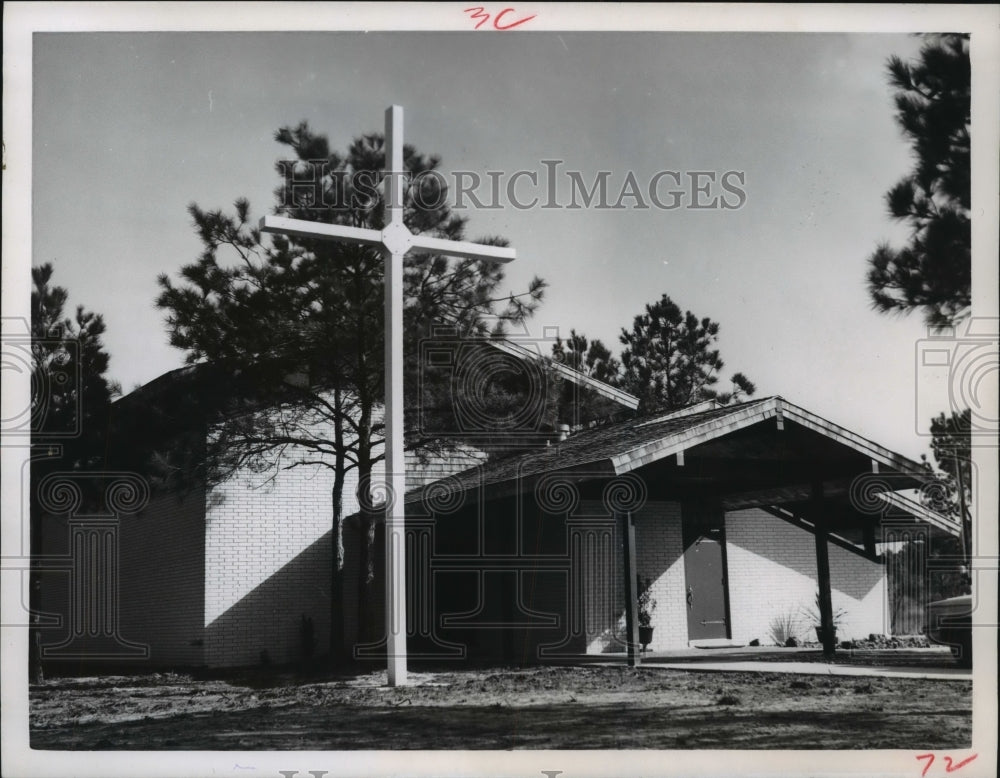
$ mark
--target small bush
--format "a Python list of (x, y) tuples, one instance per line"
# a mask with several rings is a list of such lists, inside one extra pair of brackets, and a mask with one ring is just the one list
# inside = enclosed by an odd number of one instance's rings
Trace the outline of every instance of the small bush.
[(789, 639), (795, 638), (800, 629), (799, 619), (797, 614), (793, 611), (787, 611), (772, 618), (769, 624), (769, 634), (775, 646), (787, 646)]
[(716, 704), (728, 706), (741, 705), (742, 703), (740, 698), (732, 694), (724, 694), (716, 700)]

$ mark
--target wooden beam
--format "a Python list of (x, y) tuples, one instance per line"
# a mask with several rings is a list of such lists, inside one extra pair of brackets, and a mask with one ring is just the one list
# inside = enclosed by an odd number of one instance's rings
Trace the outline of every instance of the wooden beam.
[(961, 535), (961, 525), (956, 521), (896, 492), (887, 492), (878, 495), (893, 511), (886, 513), (886, 517), (895, 519), (899, 516), (909, 516), (918, 523), (922, 523), (956, 537)]
[(872, 557), (876, 556), (876, 548), (875, 529), (874, 524), (866, 524), (863, 528), (863, 541), (866, 554)]
[[(809, 501), (814, 486), (810, 483), (790, 483), (782, 486), (725, 493), (720, 498), (725, 511)], [(847, 494), (853, 479), (832, 479), (823, 483), (824, 495), (828, 497), (835, 497)]]
[[(807, 522), (801, 517), (786, 508), (777, 506), (759, 506), (767, 513), (811, 534), (815, 534), (815, 527)], [(884, 563), (884, 558), (878, 555), (873, 548), (870, 554), (867, 549), (861, 547), (828, 531), (827, 536), (828, 542), (843, 549), (876, 563)]]
[(641, 662), (639, 651), (638, 620), (638, 607), (637, 572), (635, 568), (635, 532), (630, 513), (619, 513), (618, 517), (622, 542), (626, 624), (627, 664), (631, 667), (639, 666)]
[(729, 415), (714, 418), (682, 432), (670, 434), (610, 457), (617, 474), (622, 474), (675, 454), (680, 450), (689, 449), (708, 440), (723, 436), (765, 420), (772, 414), (777, 400), (773, 398), (734, 411)]
[(264, 215), (259, 222), (259, 228), (261, 232), (287, 235), (315, 240), (320, 239), (329, 239), (350, 242), (368, 246), (382, 247), (382, 234), (375, 230), (296, 219), (272, 215)]
[(823, 435), (863, 454), (885, 466), (890, 470), (902, 475), (911, 477), (914, 481), (914, 488), (932, 478), (920, 464), (887, 449), (845, 428), (828, 421), (782, 399), (780, 403), (785, 420), (793, 422)]
[(469, 242), (451, 240), (436, 238), (419, 234), (412, 235), (411, 245), (416, 253), (424, 252), (445, 255), (460, 258), (468, 258), (505, 263), (516, 259), (516, 253), (513, 248), (494, 246)]
[(639, 401), (637, 397), (584, 374), (580, 371), (558, 362), (556, 362), (534, 349), (528, 348), (512, 340), (490, 338), (483, 341), (496, 349), (521, 359), (539, 362), (572, 381), (579, 386), (586, 387), (611, 400), (633, 410), (638, 407)]
[(823, 494), (822, 482), (816, 482), (813, 487), (813, 505), (818, 586), (821, 635), (824, 657), (831, 658), (836, 654), (836, 638), (834, 629), (828, 542), (828, 533)]

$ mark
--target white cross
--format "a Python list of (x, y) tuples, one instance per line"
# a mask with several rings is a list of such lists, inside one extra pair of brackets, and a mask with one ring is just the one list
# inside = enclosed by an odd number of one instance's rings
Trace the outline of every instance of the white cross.
[(405, 479), (403, 430), (403, 257), (411, 250), (479, 260), (507, 262), (516, 258), (513, 249), (436, 238), (412, 234), (403, 221), (403, 109), (394, 105), (387, 108), (385, 116), (386, 185), (385, 190), (385, 228), (381, 231), (265, 215), (260, 222), (260, 231), (316, 239), (326, 239), (381, 247), (384, 256), (385, 328), (387, 341), (385, 351), (385, 466), (389, 497), (386, 508), (385, 555), (386, 628), (388, 663), (388, 681), (391, 686), (404, 685), (407, 680), (405, 562), (405, 522), (404, 503)]

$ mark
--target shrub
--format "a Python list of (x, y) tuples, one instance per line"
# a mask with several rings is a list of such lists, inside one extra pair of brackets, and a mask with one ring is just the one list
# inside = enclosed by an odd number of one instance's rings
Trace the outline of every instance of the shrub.
[(771, 619), (769, 626), (769, 635), (774, 644), (778, 646), (788, 646), (790, 638), (795, 638), (800, 628), (798, 616), (794, 611), (787, 611)]
[[(813, 606), (803, 609), (805, 617), (815, 626), (821, 626), (820, 592), (817, 590), (814, 600)], [(836, 632), (844, 621), (847, 615), (846, 610), (839, 608), (833, 608), (832, 616), (834, 631)]]

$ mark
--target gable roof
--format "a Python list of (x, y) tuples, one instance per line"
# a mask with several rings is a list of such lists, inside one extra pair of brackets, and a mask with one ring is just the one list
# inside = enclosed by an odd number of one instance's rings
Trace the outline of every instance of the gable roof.
[[(821, 459), (839, 455), (839, 475), (877, 473), (890, 491), (919, 488), (935, 478), (922, 465), (785, 400), (776, 396), (731, 405), (703, 404), (704, 410), (693, 408), (652, 417), (641, 417), (584, 431), (554, 445), (492, 461), (447, 478), (449, 491), (464, 491), (491, 487), (498, 494), (517, 488), (517, 481), (553, 473), (582, 476), (619, 476), (657, 463), (682, 464), (685, 452), (710, 452), (716, 456), (728, 455), (732, 461), (744, 456), (748, 462), (755, 454), (732, 453), (737, 439), (747, 452), (766, 450), (773, 442), (761, 436), (761, 429), (781, 436), (786, 425), (797, 427), (797, 442), (807, 441)], [(912, 516), (954, 533), (953, 520), (921, 506), (919, 511), (908, 511)], [(791, 501), (801, 501), (801, 483), (770, 487), (769, 494)], [(408, 492), (407, 503), (423, 500), (426, 490), (435, 488), (433, 484)], [(794, 451), (785, 453), (787, 470), (794, 465)], [(896, 508), (904, 508), (913, 501), (894, 501)], [(684, 477), (684, 467), (671, 472)], [(842, 487), (839, 497), (847, 497), (847, 489)], [(760, 440), (749, 440), (748, 434), (756, 434)], [(756, 426), (771, 419), (774, 425)], [(667, 472), (659, 470), (657, 478)]]
[(536, 361), (544, 361), (545, 365), (580, 386), (594, 391), (598, 394), (621, 405), (630, 410), (634, 410), (638, 407), (639, 401), (637, 397), (590, 376), (578, 370), (543, 356), (513, 341), (506, 339), (488, 339), (487, 343), (501, 351), (522, 359), (530, 359)]
[[(634, 469), (626, 465), (618, 469), (614, 464), (615, 460), (646, 447), (666, 443), (706, 424), (714, 424), (735, 414), (738, 409), (751, 409), (768, 401), (761, 400), (685, 416), (668, 415), (658, 418), (640, 417), (628, 421), (585, 430), (569, 437), (560, 443), (517, 455), (501, 458), (451, 477), (453, 486), (470, 488), (512, 481), (528, 476), (559, 471), (570, 471), (584, 466), (614, 475)], [(417, 498), (419, 490), (415, 490), (413, 499)]]
[[(591, 390), (629, 410), (635, 410), (638, 406), (638, 398), (624, 391), (592, 377), (578, 370), (555, 361), (515, 342), (504, 338), (490, 338), (481, 341), (500, 351), (521, 359), (544, 363), (548, 367), (581, 387)], [(202, 362), (168, 371), (114, 401), (122, 407), (131, 406), (141, 397), (144, 401), (163, 397), (192, 387), (207, 372), (211, 371), (212, 363)]]

